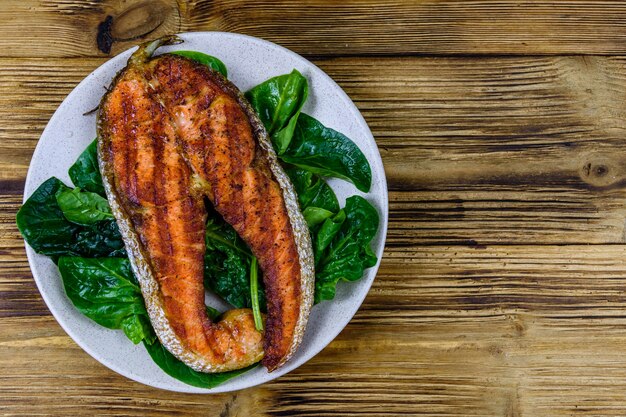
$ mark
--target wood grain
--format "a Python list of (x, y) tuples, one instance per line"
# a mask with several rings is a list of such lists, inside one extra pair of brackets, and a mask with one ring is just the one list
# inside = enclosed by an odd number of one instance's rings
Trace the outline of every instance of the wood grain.
[[(469, 58), (391, 58), (384, 59), (340, 58), (315, 61), (342, 86), (358, 106), (373, 131), (383, 158), (390, 189), (391, 214), (388, 241), (389, 246), (417, 244), (508, 244), (623, 243), (626, 212), (626, 161), (622, 158), (623, 134), (626, 128), (626, 61), (622, 58), (588, 57), (521, 57)], [(0, 182), (19, 194), (33, 149), (48, 119), (62, 100), (80, 80), (101, 63), (103, 59), (0, 59), (0, 118), (4, 121), (0, 130)]]
[[(295, 416), (626, 416), (626, 192), (626, 160), (623, 153), (626, 111), (626, 36), (626, 3), (619, 0), (582, 1), (456, 0), (371, 0), (283, 2), (231, 0), (200, 1), (168, 0), (4, 0), (0, 9), (0, 373), (0, 415), (5, 416)], [(148, 37), (188, 30), (226, 30), (266, 38), (309, 57), (341, 85), (358, 106), (374, 133), (384, 162), (390, 190), (390, 221), (385, 257), (369, 295), (349, 326), (322, 352), (301, 368), (268, 384), (235, 393), (206, 396), (178, 394), (149, 388), (122, 377), (93, 360), (65, 334), (44, 305), (32, 278), (15, 221), (32, 152), (48, 119), (74, 86), (109, 57)]]
[[(527, 246), (475, 248), (449, 247), (400, 248), (388, 251), (374, 285), (364, 305), (348, 327), (326, 350), (300, 369), (262, 387), (218, 396), (198, 396), (166, 393), (134, 383), (102, 367), (75, 345), (49, 316), (3, 317), (0, 335), (0, 368), (5, 371), (1, 381), (3, 413), (45, 416), (52, 406), (56, 413), (79, 414), (86, 406), (102, 415), (207, 415), (207, 410), (215, 410), (214, 415), (232, 416), (265, 415), (274, 416), (303, 415), (353, 416), (360, 415), (518, 415), (541, 416), (567, 415), (575, 411), (581, 415), (624, 415), (626, 405), (617, 401), (626, 386), (625, 332), (626, 248), (622, 244), (560, 247)], [(16, 282), (30, 292), (33, 283), (25, 273)], [(4, 271), (0, 278), (1, 286), (8, 280)], [(45, 310), (41, 300), (34, 300), (40, 310)], [(42, 367), (39, 361), (43, 354), (47, 363)]]
[[(115, 54), (137, 43), (137, 39), (156, 36), (168, 32), (195, 31), (229, 31), (265, 38), (305, 55), (404, 55), (427, 54), (623, 54), (626, 50), (626, 4), (620, 0), (591, 1), (571, 0), (554, 1), (484, 0), (422, 0), (409, 2), (398, 0), (354, 0), (339, 2), (324, 0), (309, 0), (305, 2), (226, 0), (209, 1), (141, 0), (126, 1), (120, 0), (96, 1), (72, 0), (4, 0), (0, 12), (0, 56), (27, 57), (86, 57), (103, 55), (107, 43)], [(103, 32), (103, 25), (110, 28)]]
[[(167, 415), (176, 411), (188, 415), (206, 415), (206, 409), (219, 410), (223, 416), (269, 415), (275, 416), (316, 414), (337, 416), (372, 415), (564, 415), (578, 409), (582, 415), (622, 415), (626, 406), (615, 406), (615, 396), (623, 390), (626, 371), (622, 349), (626, 324), (625, 305), (626, 245), (537, 246), (411, 246), (389, 248), (372, 290), (361, 310), (340, 337), (305, 367), (272, 383), (235, 394), (201, 397), (164, 393), (124, 379), (100, 365), (74, 345), (51, 318), (32, 281), (12, 215), (19, 205), (20, 195), (5, 195), (2, 199), (6, 204), (1, 212), (0, 301), (0, 369), (5, 370), (0, 403), (7, 414), (46, 415), (52, 406), (56, 413), (80, 413), (84, 406), (105, 415)], [(47, 361), (44, 368), (38, 363), (43, 353)]]

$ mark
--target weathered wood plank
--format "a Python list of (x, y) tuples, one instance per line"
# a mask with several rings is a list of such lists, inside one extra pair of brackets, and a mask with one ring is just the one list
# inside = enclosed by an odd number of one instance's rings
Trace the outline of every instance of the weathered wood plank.
[[(501, 57), (487, 59), (465, 58), (423, 58), (383, 59), (343, 58), (317, 61), (351, 96), (367, 120), (377, 140), (384, 161), (390, 189), (391, 211), (389, 245), (398, 246), (421, 243), (455, 244), (490, 243), (616, 243), (624, 241), (626, 162), (622, 153), (626, 123), (626, 59), (597, 57)], [(0, 64), (0, 173), (0, 188), (7, 194), (18, 194), (35, 144), (48, 119), (65, 96), (81, 79), (101, 63), (103, 59), (1, 59)]]
[(591, 1), (567, 0), (558, 2), (544, 1), (492, 0), (475, 1), (455, 0), (388, 1), (354, 0), (339, 3), (327, 0), (310, 0), (304, 8), (301, 2), (226, 0), (213, 1), (137, 0), (130, 1), (36, 0), (4, 0), (0, 16), (0, 56), (31, 56), (58, 57), (103, 55), (112, 42), (112, 54), (117, 53), (147, 37), (155, 37), (168, 32), (191, 31), (231, 31), (265, 38), (307, 55), (474, 54), (621, 54), (626, 52), (626, 5), (620, 0)]
[(414, 59), (394, 60), (340, 59), (319, 62), (356, 102), (373, 131), (382, 154), (391, 190), (411, 193), (391, 194), (392, 209), (405, 214), (398, 217), (406, 223), (394, 224), (389, 243), (446, 242), (473, 239), (479, 242), (521, 243), (528, 242), (577, 243), (623, 242), (625, 210), (623, 188), (626, 183), (626, 162), (621, 152), (626, 111), (622, 98), (626, 92), (624, 80), (625, 62), (622, 58), (584, 57), (531, 58), (485, 59)]
[[(444, 416), (626, 416), (626, 274), (625, 215), (626, 160), (623, 156), (626, 82), (626, 58), (593, 56), (476, 57), (482, 55), (624, 54), (626, 50), (626, 4), (622, 1), (419, 0), (414, 2), (369, 0), (285, 2), (138, 0), (4, 0), (0, 9), (0, 335), (0, 415), (254, 416), (372, 416), (405, 415)], [(103, 367), (76, 346), (53, 319), (34, 285), (14, 218), (20, 203), (26, 169), (41, 131), (60, 102), (80, 80), (110, 56), (147, 37), (186, 30), (228, 30), (266, 38), (312, 58), (350, 94), (372, 128), (383, 156), (390, 187), (390, 224), (386, 254), (374, 285), (356, 317), (327, 349), (298, 370), (264, 386), (224, 395), (194, 396), (154, 390), (128, 380)], [(459, 58), (409, 56), (459, 54)]]
[(303, 54), (332, 55), (465, 54), (617, 54), (624, 50), (621, 44), (626, 33), (621, 28), (626, 17), (625, 4), (615, 1), (562, 1), (558, 2), (503, 0), (479, 1), (451, 0), (390, 1), (358, 0), (339, 3), (325, 0), (308, 1), (306, 7), (293, 3), (278, 4), (272, 1), (250, 2), (235, 0), (218, 2), (198, 2), (198, 6), (188, 9), (182, 28), (196, 30), (212, 27), (266, 38)]
[[(0, 363), (3, 412), (10, 414), (85, 413), (89, 410), (118, 415), (167, 415), (176, 412), (186, 415), (206, 415), (207, 408), (230, 416), (259, 414), (272, 416), (305, 415), (353, 416), (360, 415), (515, 415), (542, 416), (569, 415), (576, 410), (581, 415), (622, 415), (626, 410), (622, 397), (626, 382), (625, 332), (626, 245), (558, 247), (527, 246), (474, 248), (450, 247), (420, 247), (389, 250), (368, 298), (355, 318), (329, 347), (300, 369), (269, 384), (238, 393), (214, 396), (171, 395), (133, 383), (104, 368), (77, 347), (50, 317), (5, 317), (0, 323)], [(13, 278), (1, 268), (0, 285)], [(44, 351), (47, 366), (39, 364)]]

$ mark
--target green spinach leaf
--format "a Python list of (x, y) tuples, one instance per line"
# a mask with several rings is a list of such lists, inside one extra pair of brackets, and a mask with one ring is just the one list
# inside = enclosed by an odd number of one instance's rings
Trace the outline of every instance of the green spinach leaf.
[(346, 219), (345, 210), (341, 209), (338, 213), (333, 216), (328, 218), (324, 222), (315, 234), (313, 245), (316, 265), (318, 264), (325, 250), (341, 228)]
[(212, 388), (257, 366), (257, 364), (241, 369), (227, 372), (210, 374), (211, 373), (203, 373), (195, 371), (176, 358), (156, 340), (151, 344), (144, 340), (144, 346), (155, 363), (167, 374), (187, 384), (201, 388)]
[(69, 176), (74, 185), (88, 191), (96, 193), (102, 196), (105, 196), (105, 191), (103, 186), (102, 179), (99, 169), (97, 151), (97, 139), (91, 143), (79, 157), (75, 163), (69, 168)]
[(144, 339), (151, 339), (150, 326), (140, 289), (135, 278), (132, 273), (128, 259), (120, 258), (97, 258), (61, 257), (58, 264), (66, 293), (68, 297), (79, 311), (100, 325), (112, 329), (122, 329), (125, 333), (135, 344)]
[(213, 70), (220, 73), (225, 77), (227, 77), (227, 69), (223, 62), (217, 58), (200, 52), (192, 51), (174, 51), (170, 53), (181, 56), (182, 56), (209, 67)]
[(293, 166), (288, 166), (284, 168), (290, 178), (298, 197), (300, 207), (303, 211), (309, 207), (317, 207), (335, 213), (339, 210), (339, 204), (336, 195), (330, 186), (321, 178), (312, 172)]
[(137, 344), (143, 340), (147, 340), (153, 343), (156, 338), (152, 329), (150, 321), (147, 315), (137, 315), (135, 314), (124, 319), (121, 324), (121, 327), (126, 336), (135, 344)]
[(58, 204), (56, 194), (72, 191), (54, 176), (42, 184), (21, 207), (17, 214), (17, 225), (27, 243), (38, 253), (53, 257), (64, 256), (105, 257), (121, 257), (126, 256), (124, 245), (115, 220), (100, 221), (88, 226), (82, 226), (68, 221)]
[(55, 196), (58, 191), (68, 189), (59, 179), (52, 177), (39, 186), (19, 210), (16, 219), (18, 228), (28, 244), (38, 253), (50, 256), (56, 256), (70, 254), (76, 254), (73, 249), (76, 234), (80, 227), (71, 223), (66, 219), (58, 205)]
[(71, 248), (73, 253), (86, 257), (125, 257), (126, 253), (125, 246), (115, 220), (103, 221), (90, 226), (80, 228), (76, 234), (74, 243)]
[(57, 202), (65, 217), (70, 221), (76, 224), (83, 225), (91, 225), (104, 220), (113, 220), (114, 218), (108, 203), (106, 199), (99, 195), (93, 192), (83, 191), (79, 188), (72, 189), (66, 188), (57, 190), (56, 197)]
[[(250, 279), (251, 260), (252, 256), (249, 250), (233, 228), (215, 214), (210, 214), (206, 229), (206, 247), (204, 271), (205, 285), (226, 301), (237, 308), (252, 307)], [(264, 293), (259, 281), (259, 307), (264, 312), (266, 307)]]
[(325, 209), (317, 207), (310, 206), (305, 208), (302, 213), (307, 224), (313, 236), (315, 227), (321, 224), (327, 219), (328, 219), (334, 215), (334, 213)]
[(374, 266), (378, 259), (371, 249), (370, 244), (378, 229), (379, 217), (375, 208), (366, 200), (358, 195), (347, 198), (345, 208), (332, 219), (327, 219), (320, 229), (315, 243), (316, 261), (316, 281), (315, 302), (334, 298), (336, 285), (339, 280), (355, 281), (361, 278), (365, 269)]
[(371, 169), (366, 157), (354, 142), (344, 135), (332, 129), (328, 128), (312, 117), (302, 113), (298, 118), (293, 136), (288, 148), (279, 156), (282, 160), (320, 175), (340, 178), (352, 182), (360, 191), (368, 192), (371, 185)]
[(301, 73), (294, 69), (290, 74), (286, 74), (271, 78), (248, 91), (245, 95), (265, 126), (272, 140), (276, 152), (280, 155), (287, 149), (292, 138), (299, 114), (308, 96), (308, 81)]
[(221, 315), (222, 313), (218, 310), (210, 306), (206, 305), (205, 308), (207, 314), (209, 318), (213, 321), (217, 321), (217, 320)]

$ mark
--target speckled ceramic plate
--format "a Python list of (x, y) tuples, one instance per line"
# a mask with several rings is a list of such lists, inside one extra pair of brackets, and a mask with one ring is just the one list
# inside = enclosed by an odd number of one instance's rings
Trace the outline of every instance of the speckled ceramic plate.
[[(358, 282), (339, 284), (336, 299), (314, 306), (303, 342), (294, 357), (283, 367), (271, 374), (260, 366), (211, 390), (192, 387), (168, 376), (155, 365), (141, 344), (137, 346), (128, 341), (122, 331), (108, 330), (91, 321), (75, 309), (65, 294), (57, 268), (49, 258), (36, 254), (27, 245), (27, 254), (34, 278), (44, 299), (55, 318), (68, 334), (90, 355), (109, 368), (133, 380), (155, 387), (174, 391), (194, 393), (215, 393), (237, 390), (260, 384), (279, 377), (305, 363), (330, 343), (348, 323), (363, 301), (375, 277), (379, 264), (367, 270), (364, 277)], [(387, 228), (388, 208), (388, 195), (383, 165), (374, 139), (362, 116), (349, 98), (333, 80), (309, 61), (282, 47), (263, 40), (238, 34), (214, 32), (183, 33), (184, 44), (160, 49), (160, 53), (177, 49), (196, 50), (218, 57), (228, 68), (229, 77), (243, 92), (271, 77), (290, 72), (294, 67), (308, 78), (310, 95), (304, 110), (328, 126), (345, 134), (357, 143), (368, 159), (372, 167), (373, 181), (370, 193), (364, 195), (347, 182), (336, 180), (329, 181), (343, 206), (346, 197), (355, 194), (362, 194), (378, 209), (381, 221), (377, 236), (373, 239), (373, 250), (381, 260)], [(96, 135), (96, 115), (82, 115), (97, 106), (107, 86), (118, 71), (125, 66), (132, 50), (128, 50), (105, 63), (88, 76), (72, 91), (55, 112), (43, 133), (32, 158), (25, 186), (25, 199), (46, 179), (54, 175), (70, 185), (67, 170)], [(207, 294), (207, 303), (224, 310), (229, 307), (212, 294)]]

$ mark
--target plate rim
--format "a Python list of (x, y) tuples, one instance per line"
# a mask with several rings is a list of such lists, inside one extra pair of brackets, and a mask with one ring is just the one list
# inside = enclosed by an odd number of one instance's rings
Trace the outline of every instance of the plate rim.
[[(380, 247), (376, 248), (378, 261), (373, 267), (366, 269), (373, 277), (363, 294), (352, 303), (349, 316), (345, 324), (330, 332), (332, 336), (324, 343), (317, 343), (300, 363), (290, 369), (286, 366), (268, 374), (268, 378), (259, 378), (244, 387), (228, 389), (222, 389), (228, 382), (213, 388), (200, 388), (185, 384), (186, 389), (162, 386), (134, 373), (132, 367), (124, 367), (101, 357), (83, 342), (79, 332), (74, 332), (60, 316), (60, 312), (46, 291), (42, 291), (41, 277), (36, 272), (37, 257), (46, 257), (37, 253), (24, 241), (28, 263), (39, 293), (56, 321), (71, 339), (84, 351), (96, 361), (118, 374), (135, 382), (154, 388), (175, 392), (199, 394), (214, 394), (238, 391), (267, 383), (299, 368), (323, 351), (350, 323), (362, 305), (370, 290), (377, 275), (383, 256), (387, 237), (389, 208), (387, 179), (380, 151), (370, 128), (359, 110), (344, 90), (324, 71), (316, 65), (296, 52), (270, 41), (257, 37), (238, 33), (218, 31), (194, 31), (177, 33), (184, 39), (185, 36), (196, 37), (210, 36), (239, 38), (280, 50), (306, 66), (312, 66), (317, 72), (316, 76), (320, 76), (326, 81), (348, 106), (350, 112), (360, 126), (364, 127), (369, 134), (367, 141), (371, 139), (375, 150), (375, 161), (367, 160), (372, 165), (378, 165), (373, 171), (379, 176), (383, 193), (380, 197), (379, 218)], [(63, 104), (79, 93), (81, 89), (96, 72), (104, 71), (110, 66), (115, 66), (120, 57), (137, 48), (137, 44), (113, 56), (93, 70), (79, 82), (57, 107), (40, 135), (30, 161), (25, 181), (23, 199), (24, 203), (40, 184), (33, 185), (34, 169), (33, 161), (41, 158), (39, 154), (43, 151), (42, 139), (50, 127), (50, 123), (58, 114)], [(245, 378), (246, 373), (232, 379)]]

